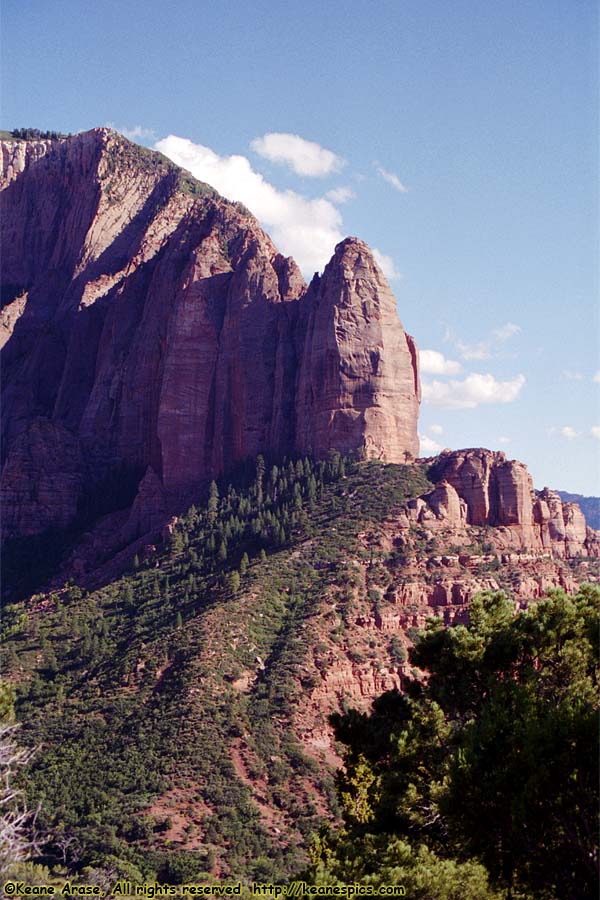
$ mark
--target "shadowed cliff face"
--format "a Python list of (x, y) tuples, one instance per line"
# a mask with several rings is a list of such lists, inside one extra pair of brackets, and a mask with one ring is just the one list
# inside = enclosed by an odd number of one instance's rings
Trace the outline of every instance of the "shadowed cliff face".
[(401, 327), (391, 291), (365, 243), (351, 238), (339, 245), (324, 274), (308, 290), (294, 260), (283, 258), (252, 216), (185, 174), (162, 156), (132, 144), (108, 129), (97, 129), (62, 141), (3, 141), (1, 151), (3, 276), (1, 326), (3, 378), (2, 448), (6, 535), (29, 534), (72, 521), (84, 491), (116, 469), (142, 473), (150, 467), (168, 496), (182, 494), (248, 456), (263, 452), (280, 453), (364, 449), (367, 455), (399, 463), (417, 452), (418, 374), (415, 344)]

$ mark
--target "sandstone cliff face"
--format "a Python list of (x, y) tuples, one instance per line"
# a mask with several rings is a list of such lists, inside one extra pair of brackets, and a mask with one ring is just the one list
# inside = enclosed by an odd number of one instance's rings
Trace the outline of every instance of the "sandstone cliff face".
[[(150, 467), (164, 490), (159, 507), (248, 456), (258, 453), (366, 449), (367, 454), (395, 462), (417, 453), (418, 372), (415, 345), (400, 326), (393, 297), (366, 244), (350, 238), (339, 246), (322, 279), (307, 288), (294, 261), (282, 257), (253, 217), (238, 205), (227, 202), (159, 155), (132, 144), (106, 128), (58, 141), (8, 141), (1, 144), (3, 279), (0, 331), (4, 385), (2, 431), (5, 534), (32, 534), (52, 525), (65, 525), (74, 517), (84, 484), (98, 482), (118, 466), (139, 478)], [(130, 522), (152, 521), (147, 482)], [(70, 450), (64, 454), (40, 435), (61, 432)], [(56, 491), (56, 504), (46, 502), (49, 471)], [(33, 421), (46, 423), (44, 432), (30, 430)], [(151, 496), (160, 496), (154, 480)], [(27, 468), (26, 482), (17, 474)], [(41, 492), (45, 502), (32, 501)]]
[[(346, 641), (330, 630), (340, 622), (341, 601), (348, 602), (347, 587), (333, 579), (322, 597), (321, 622), (317, 623), (319, 648), (301, 662), (312, 686), (294, 715), (293, 726), (309, 752), (319, 755), (334, 751), (327, 715), (348, 705), (365, 711), (380, 692), (394, 687), (401, 690), (412, 673), (407, 651), (414, 638), (414, 629), (422, 629), (433, 616), (449, 626), (467, 622), (473, 597), (483, 591), (504, 591), (521, 607), (545, 596), (548, 590), (558, 588), (574, 594), (582, 583), (598, 579), (598, 546), (598, 535), (588, 528), (583, 545), (581, 528), (576, 541), (566, 542), (567, 526), (572, 530), (579, 516), (572, 508), (554, 507), (555, 518), (563, 524), (548, 546), (541, 546), (542, 532), (534, 521), (518, 522), (524, 507), (505, 513), (510, 525), (490, 524), (491, 498), (469, 477), (464, 495), (477, 497), (489, 511), (481, 524), (468, 524), (478, 508), (472, 506), (449, 481), (440, 479), (433, 489), (380, 521), (376, 538), (370, 529), (358, 535), (363, 552), (347, 562), (353, 573), (351, 608), (346, 625)], [(508, 462), (503, 455), (480, 450), (466, 450), (443, 454), (446, 472), (470, 462), (469, 470), (487, 474), (488, 493), (495, 479), (495, 465), (517, 499), (524, 493), (515, 483), (520, 477), (527, 486), (530, 479), (522, 464)], [(546, 490), (531, 498), (530, 515), (540, 501), (555, 504), (555, 494)]]
[(538, 551), (548, 551), (556, 557), (600, 556), (599, 534), (587, 527), (584, 515), (576, 504), (562, 502), (558, 494), (546, 488), (539, 492), (534, 491), (532, 479), (525, 465), (515, 460), (507, 460), (504, 453), (480, 449), (468, 449), (457, 451), (445, 451), (434, 461), (429, 471), (429, 477), (438, 484), (432, 493), (411, 503), (412, 517), (419, 522), (432, 524), (434, 520), (442, 521), (460, 530), (466, 525), (479, 526), (491, 526), (495, 529), (489, 538), (499, 547)]
[(350, 238), (338, 245), (321, 279), (315, 278), (307, 294), (308, 319), (299, 379), (297, 442), (302, 452), (311, 449), (321, 456), (331, 447), (347, 452), (363, 443), (367, 456), (389, 462), (402, 462), (418, 455), (418, 440), (412, 423), (416, 421), (420, 396), (415, 343), (404, 331), (397, 315), (395, 300), (383, 275), (365, 243)]

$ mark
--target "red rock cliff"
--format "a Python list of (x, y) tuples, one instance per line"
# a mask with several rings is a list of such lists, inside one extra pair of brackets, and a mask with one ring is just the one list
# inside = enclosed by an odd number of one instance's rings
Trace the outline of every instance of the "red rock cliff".
[[(158, 495), (157, 479), (167, 493), (183, 493), (242, 459), (262, 452), (326, 451), (365, 448), (369, 455), (396, 462), (417, 453), (418, 372), (415, 344), (400, 326), (392, 293), (366, 245), (352, 238), (341, 243), (322, 277), (307, 288), (294, 261), (282, 257), (254, 218), (238, 205), (228, 202), (159, 155), (133, 144), (106, 128), (58, 141), (5, 141), (1, 146), (3, 278), (0, 338), (3, 345), (3, 483), (5, 534), (32, 534), (54, 524), (64, 526), (73, 518), (85, 492), (119, 467), (137, 480), (151, 467), (153, 495)], [(144, 499), (135, 507), (148, 512), (146, 479)]]
[(297, 445), (302, 452), (311, 449), (320, 456), (330, 448), (347, 451), (363, 444), (367, 456), (390, 462), (405, 462), (408, 456), (418, 456), (418, 439), (416, 428), (420, 395), (416, 345), (412, 338), (405, 333), (397, 315), (395, 298), (367, 246), (357, 238), (348, 238), (337, 246), (334, 255), (321, 278), (315, 277), (304, 300), (308, 318), (299, 374), (297, 412)]
[[(429, 469), (429, 478), (439, 483), (437, 489), (421, 501), (440, 519), (438, 494), (449, 490), (464, 502), (464, 510), (460, 513), (455, 502), (446, 501), (442, 512), (456, 528), (465, 525), (492, 526), (497, 530), (493, 539), (508, 546), (537, 551), (551, 551), (553, 555), (566, 558), (600, 555), (600, 543), (598, 533), (587, 527), (584, 515), (576, 504), (562, 502), (558, 494), (546, 488), (539, 492), (534, 491), (532, 479), (524, 464), (516, 460), (508, 460), (503, 452), (495, 452), (480, 448), (442, 452)], [(424, 518), (423, 509), (414, 507), (420, 519)]]

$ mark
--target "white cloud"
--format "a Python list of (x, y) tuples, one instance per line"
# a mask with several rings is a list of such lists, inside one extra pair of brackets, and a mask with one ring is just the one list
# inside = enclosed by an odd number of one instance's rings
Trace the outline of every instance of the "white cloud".
[(594, 374), (594, 375), (592, 380), (596, 383), (600, 383), (600, 370)]
[(482, 361), (493, 357), (499, 345), (504, 343), (512, 337), (521, 332), (521, 327), (512, 322), (508, 322), (497, 328), (492, 330), (489, 337), (480, 341), (470, 344), (466, 343), (457, 337), (450, 327), (446, 329), (444, 340), (453, 343), (464, 361)]
[(335, 153), (297, 135), (288, 133), (268, 133), (252, 141), (250, 146), (254, 152), (272, 162), (288, 166), (298, 174), (313, 177), (321, 177), (338, 171), (344, 166), (344, 160)]
[(570, 426), (565, 426), (560, 429), (560, 433), (565, 439), (572, 440), (578, 437), (580, 435)]
[[(155, 129), (146, 128), (140, 125), (136, 125), (132, 128), (128, 128), (124, 127), (115, 129), (125, 137), (134, 142), (155, 140), (156, 134)], [(109, 127), (113, 128), (116, 126), (110, 125)]]
[(419, 351), (420, 367), (422, 372), (426, 374), (443, 375), (456, 375), (462, 372), (462, 365), (456, 361), (446, 359), (441, 352), (433, 350), (425, 349)]
[(382, 166), (377, 166), (377, 171), (380, 176), (397, 190), (402, 193), (406, 193), (408, 189), (401, 181), (397, 175), (386, 170)]
[(435, 380), (422, 385), (423, 401), (432, 405), (444, 408), (458, 409), (475, 408), (484, 404), (509, 403), (517, 399), (525, 383), (525, 378), (522, 373), (507, 381), (499, 381), (491, 374), (472, 373), (461, 381), (452, 380), (446, 383)]
[(595, 438), (599, 440), (600, 440), (600, 426), (593, 426), (590, 430), (591, 435)]
[(489, 359), (492, 355), (490, 347), (490, 342), (486, 341), (482, 341), (476, 344), (470, 345), (466, 344), (461, 341), (456, 341), (456, 346), (462, 358), (466, 361), (480, 361)]
[(374, 258), (388, 280), (399, 279), (403, 277), (401, 272), (396, 269), (393, 259), (389, 256), (382, 253), (376, 248), (372, 248), (372, 251)]
[[(315, 271), (321, 271), (332, 256), (335, 245), (344, 238), (341, 232), (342, 219), (340, 211), (326, 198), (308, 199), (291, 190), (278, 190), (253, 169), (248, 159), (240, 155), (221, 157), (210, 148), (180, 137), (170, 135), (156, 143), (155, 147), (179, 165), (189, 170), (195, 177), (210, 184), (229, 200), (240, 201), (262, 222), (283, 254), (293, 256), (306, 276), (310, 278)], [(389, 257), (383, 260), (389, 263), (393, 264)]]
[[(279, 190), (253, 169), (248, 159), (240, 155), (221, 157), (210, 148), (181, 137), (170, 135), (155, 144), (155, 148), (189, 171), (197, 178), (210, 184), (229, 200), (241, 201), (260, 221), (283, 254), (293, 256), (307, 278), (317, 271), (322, 271), (332, 255), (335, 247), (343, 238), (341, 213), (327, 197), (309, 199), (291, 190)], [(392, 258), (372, 247), (373, 255), (384, 274), (390, 280), (402, 277)]]
[(437, 454), (442, 450), (442, 446), (434, 440), (426, 435), (419, 434), (420, 448), (419, 452), (425, 454)]
[(506, 445), (510, 443), (511, 443), (512, 439), (510, 437), (506, 436), (500, 436), (496, 439), (499, 444)]
[(507, 340), (511, 337), (521, 332), (521, 327), (511, 322), (507, 322), (507, 323), (492, 331), (492, 336), (498, 341), (503, 342)]
[(342, 186), (328, 191), (326, 192), (325, 197), (334, 203), (341, 204), (355, 198), (356, 195), (352, 188), (346, 186)]
[(563, 370), (562, 375), (563, 379), (567, 380), (576, 381), (581, 381), (584, 377), (582, 373), (577, 371)]
[(438, 435), (438, 436), (443, 434), (444, 430), (442, 426), (438, 424), (431, 424), (433, 425), (429, 426), (429, 431), (433, 434)]

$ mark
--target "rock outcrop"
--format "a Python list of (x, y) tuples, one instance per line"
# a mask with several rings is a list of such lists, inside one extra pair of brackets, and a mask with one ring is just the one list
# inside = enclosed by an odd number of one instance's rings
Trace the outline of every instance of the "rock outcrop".
[(321, 277), (315, 277), (305, 298), (308, 317), (299, 374), (297, 410), (297, 446), (303, 452), (310, 450), (321, 456), (332, 446), (341, 451), (350, 451), (363, 443), (368, 456), (386, 461), (402, 461), (418, 455), (418, 440), (411, 423), (417, 420), (420, 395), (416, 344), (403, 329), (397, 315), (395, 298), (367, 246), (357, 239), (348, 239), (336, 247), (335, 254)]
[[(352, 237), (340, 244), (321, 278), (316, 277), (308, 290), (295, 261), (283, 257), (246, 209), (225, 200), (159, 155), (133, 144), (107, 128), (56, 141), (4, 141), (1, 146), (3, 278), (0, 330), (4, 387), (2, 430), (5, 535), (29, 534), (73, 520), (83, 490), (101, 484), (117, 470), (138, 481), (152, 469), (130, 519), (130, 531), (153, 519), (150, 496), (165, 506), (246, 457), (258, 454), (361, 449), (368, 455), (398, 463), (417, 453), (418, 369), (416, 347), (399, 322), (394, 298), (367, 245)], [(62, 434), (67, 452), (61, 453), (54, 436)], [(43, 435), (53, 436), (45, 451)]]
[(442, 523), (459, 530), (467, 526), (491, 526), (494, 531), (487, 536), (500, 549), (516, 549), (550, 553), (556, 557), (567, 558), (600, 555), (600, 535), (586, 526), (585, 518), (577, 504), (563, 502), (557, 493), (546, 488), (536, 493), (532, 479), (524, 464), (515, 460), (508, 460), (503, 452), (495, 452), (479, 448), (455, 451), (445, 451), (433, 461), (428, 473), (431, 480), (437, 483), (434, 491), (410, 504), (413, 520), (426, 524)]

